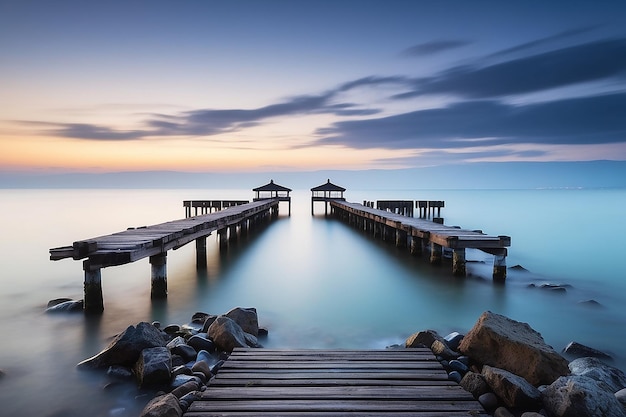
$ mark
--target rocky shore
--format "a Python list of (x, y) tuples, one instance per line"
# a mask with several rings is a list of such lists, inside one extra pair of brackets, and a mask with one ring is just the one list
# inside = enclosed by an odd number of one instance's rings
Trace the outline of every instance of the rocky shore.
[[(604, 353), (574, 342), (570, 343), (563, 352), (566, 356), (576, 358), (570, 362), (543, 341), (542, 336), (528, 325), (491, 312), (484, 312), (467, 334), (453, 333), (443, 337), (433, 330), (424, 330), (411, 335), (402, 346), (388, 347), (405, 349), (429, 347), (447, 372), (449, 379), (457, 382), (477, 399), (489, 414), (499, 417), (540, 417), (603, 416), (626, 417), (626, 375), (620, 370), (604, 363), (611, 358)], [(141, 413), (141, 417), (180, 417), (193, 401), (204, 391), (209, 380), (219, 372), (221, 366), (235, 347), (260, 347), (259, 338), (267, 335), (267, 331), (259, 327), (256, 309), (239, 307), (219, 316), (196, 312), (188, 324), (162, 327), (160, 323), (143, 322), (128, 328), (114, 338), (106, 348), (96, 355), (77, 364), (80, 369), (100, 369), (112, 378), (134, 380), (140, 388), (152, 390), (153, 396)]]

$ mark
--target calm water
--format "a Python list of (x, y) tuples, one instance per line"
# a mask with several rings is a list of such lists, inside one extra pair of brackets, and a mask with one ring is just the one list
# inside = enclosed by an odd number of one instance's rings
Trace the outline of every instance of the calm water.
[[(8, 375), (0, 381), (0, 415), (79, 416), (136, 416), (146, 400), (135, 400), (138, 391), (131, 386), (103, 389), (108, 381), (102, 373), (77, 372), (75, 364), (101, 350), (116, 333), (137, 322), (158, 320), (165, 324), (187, 322), (196, 310), (219, 314), (235, 306), (257, 307), (261, 324), (271, 331), (265, 346), (322, 348), (345, 347), (377, 348), (401, 342), (414, 331), (432, 328), (443, 334), (453, 331), (466, 332), (485, 309), (531, 324), (557, 351), (573, 340), (614, 354), (616, 366), (626, 370), (626, 352), (622, 351), (626, 318), (626, 278), (623, 266), (626, 190), (406, 191), (347, 191), (347, 199), (356, 202), (379, 199), (430, 199), (447, 201), (442, 213), (445, 223), (513, 237), (507, 264), (524, 266), (530, 273), (511, 271), (504, 287), (491, 283), (491, 256), (468, 250), (468, 258), (480, 262), (469, 263), (470, 278), (453, 279), (449, 266), (435, 267), (324, 216), (321, 204), (315, 217), (310, 216), (309, 191), (295, 191), (291, 218), (283, 205), (280, 218), (269, 226), (221, 254), (213, 237), (209, 239), (207, 271), (196, 272), (194, 245), (168, 252), (168, 302), (150, 302), (150, 267), (147, 260), (102, 270), (105, 311), (101, 318), (89, 319), (80, 314), (47, 315), (43, 312), (49, 299), (61, 297), (82, 298), (83, 277), (80, 261), (48, 261), (48, 249), (82, 239), (183, 217), (182, 199), (251, 199), (249, 190), (0, 190), (2, 272), (0, 276), (0, 367)], [(564, 295), (527, 286), (531, 283), (570, 284)], [(593, 299), (601, 303), (602, 308), (591, 308), (578, 302)]]

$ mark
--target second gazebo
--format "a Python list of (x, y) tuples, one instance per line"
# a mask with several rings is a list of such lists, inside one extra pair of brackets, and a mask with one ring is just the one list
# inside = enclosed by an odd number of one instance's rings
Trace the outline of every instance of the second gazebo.
[(311, 202), (311, 210), (312, 216), (314, 213), (314, 202), (324, 202), (325, 208), (325, 214), (328, 215), (328, 207), (330, 201), (335, 200), (345, 201), (344, 194), (346, 189), (330, 182), (328, 178), (327, 183), (311, 188), (312, 195)]

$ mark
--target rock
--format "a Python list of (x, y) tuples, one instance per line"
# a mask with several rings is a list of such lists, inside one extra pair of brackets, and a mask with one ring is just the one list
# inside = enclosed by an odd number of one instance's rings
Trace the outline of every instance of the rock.
[(543, 403), (544, 407), (552, 417), (568, 417), (572, 416), (601, 417), (609, 416), (614, 417), (625, 417), (626, 413), (622, 405), (617, 399), (614, 394), (606, 390), (607, 386), (595, 380), (585, 376), (577, 375), (569, 375), (571, 376), (560, 377), (549, 386), (543, 393)]
[(192, 371), (189, 367), (182, 365), (174, 367), (173, 368), (171, 372), (171, 377), (175, 377), (179, 375), (192, 375)]
[(215, 350), (215, 346), (214, 342), (201, 334), (198, 334), (191, 337), (187, 342), (188, 345), (192, 347), (197, 351), (204, 350), (211, 352)]
[(108, 367), (112, 365), (121, 365), (131, 367), (136, 363), (142, 351), (147, 348), (158, 347), (165, 347), (166, 341), (161, 332), (149, 323), (145, 322), (141, 322), (136, 326), (130, 326), (123, 332), (114, 338), (106, 348), (96, 355), (79, 363), (78, 368), (88, 368), (92, 369), (99, 368)]
[(624, 388), (615, 393), (615, 395), (618, 400), (622, 405), (626, 407), (626, 388)]
[(515, 417), (515, 415), (510, 412), (507, 408), (503, 407), (499, 407), (494, 411), (493, 416), (496, 417)]
[(521, 414), (521, 417), (545, 417), (544, 415), (538, 412), (525, 412)]
[(243, 330), (235, 321), (228, 317), (224, 316), (219, 316), (209, 328), (208, 335), (214, 342), (217, 348), (225, 352), (231, 352), (236, 347), (247, 347), (246, 339)]
[(191, 321), (193, 323), (204, 325), (204, 324), (206, 320), (210, 315), (207, 313), (201, 312), (197, 312), (193, 314)]
[(511, 270), (519, 271), (523, 271), (528, 272), (528, 270), (522, 266), (518, 264), (508, 268)]
[(203, 361), (207, 363), (210, 366), (215, 363), (218, 360), (208, 352), (204, 350), (200, 350), (202, 351), (199, 351), (196, 360), (198, 362)]
[(448, 346), (443, 339), (441, 340), (435, 340), (430, 347), (433, 354), (440, 356), (445, 359), (448, 360), (456, 359), (459, 355), (448, 347)]
[(209, 315), (206, 319), (203, 325), (202, 330), (201, 332), (206, 334), (207, 333), (210, 326), (217, 318), (219, 316), (213, 315)]
[(579, 343), (572, 341), (563, 349), (563, 352), (576, 358), (587, 357), (595, 357), (601, 359), (613, 359), (610, 355)]
[(182, 344), (175, 346), (171, 349), (171, 353), (181, 356), (185, 362), (195, 361), (197, 354), (196, 349), (186, 344)]
[(165, 332), (165, 333), (171, 335), (181, 332), (182, 329), (180, 325), (176, 324), (172, 324), (167, 326), (162, 330)]
[(244, 332), (248, 333), (256, 337), (258, 337), (259, 328), (258, 323), (258, 318), (257, 313), (255, 308), (242, 308), (238, 307), (231, 310), (224, 315), (230, 318), (236, 322), (240, 326)]
[(521, 377), (513, 374), (505, 370), (485, 365), (483, 368), (482, 374), (493, 391), (503, 402), (508, 407), (512, 407), (530, 410), (538, 410), (541, 406), (541, 395), (540, 391)]
[(220, 360), (211, 366), (211, 372), (213, 375), (217, 374), (224, 364), (225, 362), (224, 360)]
[(258, 339), (254, 335), (244, 332), (244, 336), (247, 344), (248, 346), (254, 348), (258, 348), (263, 347), (258, 343)]
[(175, 397), (180, 398), (189, 393), (197, 390), (201, 387), (200, 386), (197, 380), (194, 379), (176, 388), (171, 392)]
[(568, 365), (572, 375), (578, 375), (585, 376), (607, 385), (611, 391), (612, 394), (626, 387), (626, 375), (621, 370), (603, 363), (599, 359), (591, 357), (582, 358), (576, 359)]
[(182, 417), (182, 410), (179, 405), (178, 398), (170, 393), (155, 398), (150, 401), (141, 412), (140, 417)]
[(50, 300), (47, 305), (47, 309), (66, 302), (73, 301), (73, 299), (69, 298), (58, 298), (56, 299)]
[(156, 328), (160, 330), (161, 326), (161, 322), (157, 321), (153, 321), (151, 324)]
[(474, 327), (467, 333), (459, 346), (459, 350), (476, 362), (506, 370), (525, 379), (533, 385), (550, 384), (558, 377), (569, 373), (567, 361), (544, 342), (542, 336), (527, 324), (515, 321), (504, 316), (487, 311), (481, 315)]
[(469, 368), (465, 364), (460, 361), (456, 360), (451, 360), (449, 363), (450, 370), (457, 371), (463, 375), (468, 372)]
[(259, 338), (263, 338), (268, 336), (269, 332), (269, 331), (267, 328), (259, 327), (258, 336)]
[(186, 344), (186, 340), (181, 336), (177, 336), (166, 344), (166, 347), (170, 349), (170, 350), (174, 348), (175, 346), (182, 345)]
[(411, 348), (426, 347), (430, 348), (435, 340), (444, 340), (436, 331), (432, 330), (427, 330), (415, 333), (407, 338), (405, 342), (405, 348)]
[(129, 379), (133, 377), (132, 371), (128, 368), (123, 366), (117, 365), (113, 365), (108, 368), (107, 373), (108, 376), (119, 379)]
[(472, 394), (474, 398), (478, 398), (485, 393), (489, 392), (489, 386), (486, 381), (483, 375), (478, 373), (472, 372), (467, 372), (461, 381), (460, 384), (464, 389)]
[(583, 300), (578, 302), (578, 304), (589, 307), (594, 308), (601, 308), (603, 307), (602, 304), (595, 300), (591, 299), (589, 300)]
[(454, 332), (449, 334), (443, 338), (448, 346), (448, 347), (454, 351), (458, 351), (458, 347), (464, 336), (457, 332)]
[(141, 387), (161, 384), (170, 382), (172, 368), (171, 361), (171, 352), (165, 347), (154, 347), (144, 349), (141, 353), (139, 358), (134, 368), (135, 374)]
[(207, 362), (203, 361), (198, 361), (192, 366), (191, 371), (194, 372), (200, 372), (204, 375), (206, 379), (210, 379), (212, 375), (209, 364)]
[(84, 304), (83, 300), (76, 300), (78, 301), (68, 300), (70, 301), (65, 301), (54, 305), (46, 309), (46, 313), (55, 313), (76, 312), (83, 312), (84, 308)]
[(194, 375), (188, 375), (182, 374), (174, 377), (172, 381), (171, 380), (170, 388), (173, 390), (190, 382), (195, 382), (198, 386), (202, 383), (201, 379)]
[(453, 382), (459, 383), (462, 379), (462, 375), (457, 371), (453, 371), (448, 374), (448, 380), (455, 381)]
[(489, 392), (482, 395), (478, 398), (479, 403), (488, 411), (493, 410), (498, 406), (498, 400), (497, 396), (493, 393)]

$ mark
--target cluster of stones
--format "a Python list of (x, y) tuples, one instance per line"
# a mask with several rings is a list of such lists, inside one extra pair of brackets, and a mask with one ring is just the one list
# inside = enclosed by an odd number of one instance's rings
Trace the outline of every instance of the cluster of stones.
[(577, 343), (570, 343), (564, 351), (569, 355), (579, 357), (570, 362), (545, 343), (541, 335), (528, 325), (491, 312), (484, 312), (473, 328), (464, 336), (454, 332), (444, 338), (432, 330), (421, 331), (410, 336), (405, 343), (406, 348), (429, 347), (448, 372), (449, 379), (456, 381), (476, 398), (488, 412), (497, 417), (553, 417), (598, 416), (626, 417), (626, 375), (620, 370), (606, 364), (600, 360), (610, 358), (606, 354)]
[(254, 308), (241, 308), (237, 307), (220, 316), (198, 313), (193, 315), (191, 323), (183, 326), (177, 325), (170, 325), (163, 328), (158, 322), (151, 323), (143, 322), (128, 328), (114, 338), (108, 346), (95, 356), (81, 362), (77, 365), (79, 369), (106, 369), (109, 376), (119, 378), (135, 378), (139, 387), (159, 391), (158, 395), (149, 402), (141, 413), (141, 417), (180, 417), (189, 406), (206, 388), (206, 384), (219, 370), (230, 352), (237, 347), (260, 347), (257, 337), (265, 335), (267, 331), (259, 328), (257, 313)]

